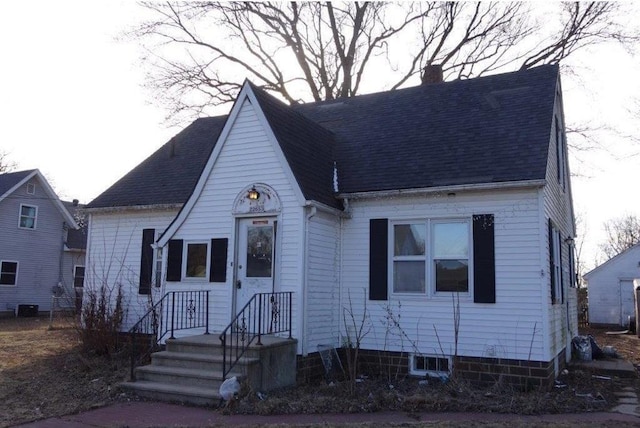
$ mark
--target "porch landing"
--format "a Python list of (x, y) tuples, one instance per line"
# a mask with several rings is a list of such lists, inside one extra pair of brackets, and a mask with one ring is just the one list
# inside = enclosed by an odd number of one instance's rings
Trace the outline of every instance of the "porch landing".
[[(151, 354), (151, 364), (135, 368), (134, 379), (121, 384), (121, 388), (128, 390), (140, 396), (160, 401), (177, 402), (184, 402), (201, 405), (217, 405), (220, 399), (219, 388), (223, 380), (223, 350), (219, 337), (220, 333), (207, 334), (166, 340), (166, 350)], [(241, 383), (245, 382), (248, 387), (255, 391), (264, 391), (296, 384), (296, 352), (297, 340), (270, 335), (261, 336), (261, 345), (257, 345), (257, 339), (249, 346), (226, 378), (236, 376)], [(228, 337), (227, 342), (227, 367), (229, 367), (229, 349), (233, 349), (235, 344)]]

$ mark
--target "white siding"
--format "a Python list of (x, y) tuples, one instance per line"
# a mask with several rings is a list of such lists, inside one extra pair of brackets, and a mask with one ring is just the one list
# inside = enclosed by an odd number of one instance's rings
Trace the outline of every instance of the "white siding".
[[(34, 176), (29, 182), (24, 184), (0, 202), (0, 260), (18, 261), (17, 285), (0, 285), (0, 312), (14, 310), (18, 304), (38, 305), (40, 311), (49, 311), (52, 300), (52, 288), (62, 280), (62, 252), (64, 237), (63, 224), (65, 220), (38, 178)], [(36, 229), (19, 229), (18, 224), (21, 203), (37, 207)], [(35, 194), (27, 194), (27, 184), (35, 184)]]
[(86, 268), (85, 271), (84, 298), (93, 290), (98, 290), (103, 283), (107, 290), (116, 291), (118, 283), (122, 285), (124, 293), (124, 302), (127, 312), (127, 316), (123, 326), (123, 331), (127, 331), (148, 309), (155, 299), (159, 298), (162, 290), (152, 287), (154, 293), (150, 296), (138, 294), (141, 255), (142, 233), (143, 229), (151, 228), (162, 231), (166, 228), (176, 215), (178, 211), (134, 211), (105, 214), (94, 213), (90, 215)]
[(340, 217), (324, 213), (318, 211), (308, 223), (307, 261), (306, 320), (307, 325), (303, 353), (317, 352), (317, 344), (339, 346), (340, 318), (339, 304), (340, 250)]
[[(460, 296), (460, 322), (458, 348), (458, 355), (541, 360), (545, 358), (542, 333), (540, 244), (538, 192), (533, 190), (490, 192), (459, 194), (455, 196), (399, 197), (351, 202), (353, 217), (344, 220), (342, 240), (342, 307), (348, 309), (350, 300), (354, 313), (362, 314), (365, 300), (367, 305), (369, 332), (363, 342), (363, 348), (396, 351), (453, 354), (455, 345), (453, 323), (453, 300), (451, 295), (407, 298), (390, 295), (388, 301), (366, 301), (368, 291), (369, 220), (373, 218), (387, 218), (391, 220), (435, 218), (470, 218), (475, 214), (494, 214), (495, 227), (496, 304), (474, 304), (472, 295)], [(390, 326), (398, 320), (401, 328)]]
[(264, 183), (272, 187), (278, 195), (282, 204), (282, 209), (278, 219), (278, 256), (275, 273), (277, 280), (276, 291), (291, 291), (295, 293), (293, 298), (294, 336), (300, 338), (301, 318), (302, 255), (303, 223), (304, 211), (297, 197), (293, 186), (276, 150), (250, 102), (245, 100), (225, 142), (215, 162), (203, 189), (191, 210), (172, 238), (187, 240), (209, 240), (213, 238), (229, 238), (227, 274), (227, 281), (223, 283), (209, 283), (208, 278), (201, 281), (193, 280), (176, 283), (167, 283), (167, 291), (185, 289), (211, 289), (210, 322), (214, 331), (221, 331), (231, 321), (233, 292), (235, 241), (235, 219), (231, 211), (235, 198), (245, 187), (254, 183)]
[[(545, 294), (543, 303), (548, 311), (548, 325), (545, 325), (545, 335), (548, 339), (549, 357), (554, 358), (565, 346), (570, 353), (571, 348), (569, 344), (573, 336), (577, 335), (577, 303), (572, 303), (572, 299), (576, 299), (576, 290), (570, 288), (571, 282), (569, 270), (569, 248), (564, 239), (575, 236), (573, 220), (573, 210), (571, 196), (570, 177), (567, 160), (567, 154), (566, 147), (564, 147), (565, 175), (566, 184), (563, 188), (559, 182), (558, 175), (557, 148), (558, 143), (556, 136), (555, 127), (551, 127), (550, 142), (547, 164), (546, 183), (543, 191), (544, 203), (544, 210), (540, 220), (541, 235), (545, 237), (543, 244), (542, 262), (545, 272), (544, 282)], [(547, 223), (549, 217), (561, 235), (562, 255), (561, 266), (565, 301), (561, 304), (551, 304), (549, 245)], [(563, 119), (561, 101), (559, 96), (556, 100), (553, 122), (555, 117), (559, 118), (562, 126)]]
[(619, 324), (620, 320), (620, 308), (621, 304), (620, 287), (620, 281), (640, 278), (640, 244), (604, 263), (586, 275), (587, 284), (589, 296), (589, 322), (596, 324)]

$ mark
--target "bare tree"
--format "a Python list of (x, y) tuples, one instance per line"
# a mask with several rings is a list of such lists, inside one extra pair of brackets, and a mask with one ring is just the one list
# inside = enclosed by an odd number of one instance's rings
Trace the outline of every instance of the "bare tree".
[(604, 223), (605, 231), (607, 235), (606, 241), (599, 246), (604, 255), (609, 259), (632, 247), (640, 242), (640, 218), (631, 214), (626, 214), (624, 216), (612, 219)]
[(394, 89), (417, 79), (426, 65), (441, 65), (447, 78), (468, 78), (500, 69), (527, 68), (545, 63), (557, 63), (582, 47), (607, 41), (629, 44), (637, 39), (637, 35), (627, 31), (617, 20), (619, 3), (557, 3), (544, 17), (545, 25), (553, 27), (540, 37), (542, 26), (526, 2), (419, 2), (402, 4), (377, 2), (316, 2), (290, 3), (214, 2), (150, 3), (142, 3), (154, 17), (131, 33), (146, 44), (148, 54), (145, 59), (152, 65), (149, 85), (169, 110), (170, 117), (199, 115), (211, 107), (233, 101), (246, 77), (290, 103), (325, 100), (356, 95), (366, 86), (371, 90)]
[(4, 151), (0, 150), (0, 174), (10, 172), (16, 168), (16, 163), (8, 159), (8, 153)]

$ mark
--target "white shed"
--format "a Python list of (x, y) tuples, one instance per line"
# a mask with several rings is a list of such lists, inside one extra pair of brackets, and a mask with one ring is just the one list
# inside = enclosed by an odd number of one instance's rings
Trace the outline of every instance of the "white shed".
[(589, 320), (590, 324), (628, 325), (629, 317), (635, 317), (634, 302), (634, 280), (640, 278), (640, 243), (616, 256), (584, 275), (588, 287), (589, 303)]

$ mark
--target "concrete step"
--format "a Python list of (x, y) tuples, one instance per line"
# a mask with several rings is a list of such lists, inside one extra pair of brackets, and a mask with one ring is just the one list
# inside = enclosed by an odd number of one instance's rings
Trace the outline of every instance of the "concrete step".
[[(163, 351), (152, 354), (152, 365), (166, 366), (213, 371), (222, 371), (223, 356), (219, 355), (203, 354), (166, 351)], [(244, 373), (246, 372), (241, 368), (256, 364), (259, 362), (259, 358), (253, 357), (242, 357), (235, 366), (237, 371)]]
[(197, 405), (217, 405), (220, 400), (218, 389), (178, 385), (154, 382), (146, 381), (138, 381), (134, 382), (125, 382), (119, 385), (122, 389), (128, 390), (140, 396), (155, 400), (169, 402), (182, 402)]
[[(208, 335), (202, 335), (183, 338), (171, 339), (167, 339), (165, 343), (167, 351), (202, 354), (222, 355), (223, 351), (222, 344), (217, 334), (212, 334)], [(259, 357), (260, 353), (261, 345), (257, 345), (257, 338), (251, 344), (244, 352), (244, 356), (251, 357)], [(244, 346), (237, 347), (228, 337), (227, 344), (228, 353), (236, 352)]]
[[(137, 381), (146, 381), (167, 384), (189, 386), (199, 387), (218, 390), (223, 380), (222, 371), (210, 371), (198, 369), (153, 365), (149, 365), (136, 368), (135, 372)], [(228, 377), (236, 376), (240, 382), (244, 378), (240, 373), (230, 373)]]

